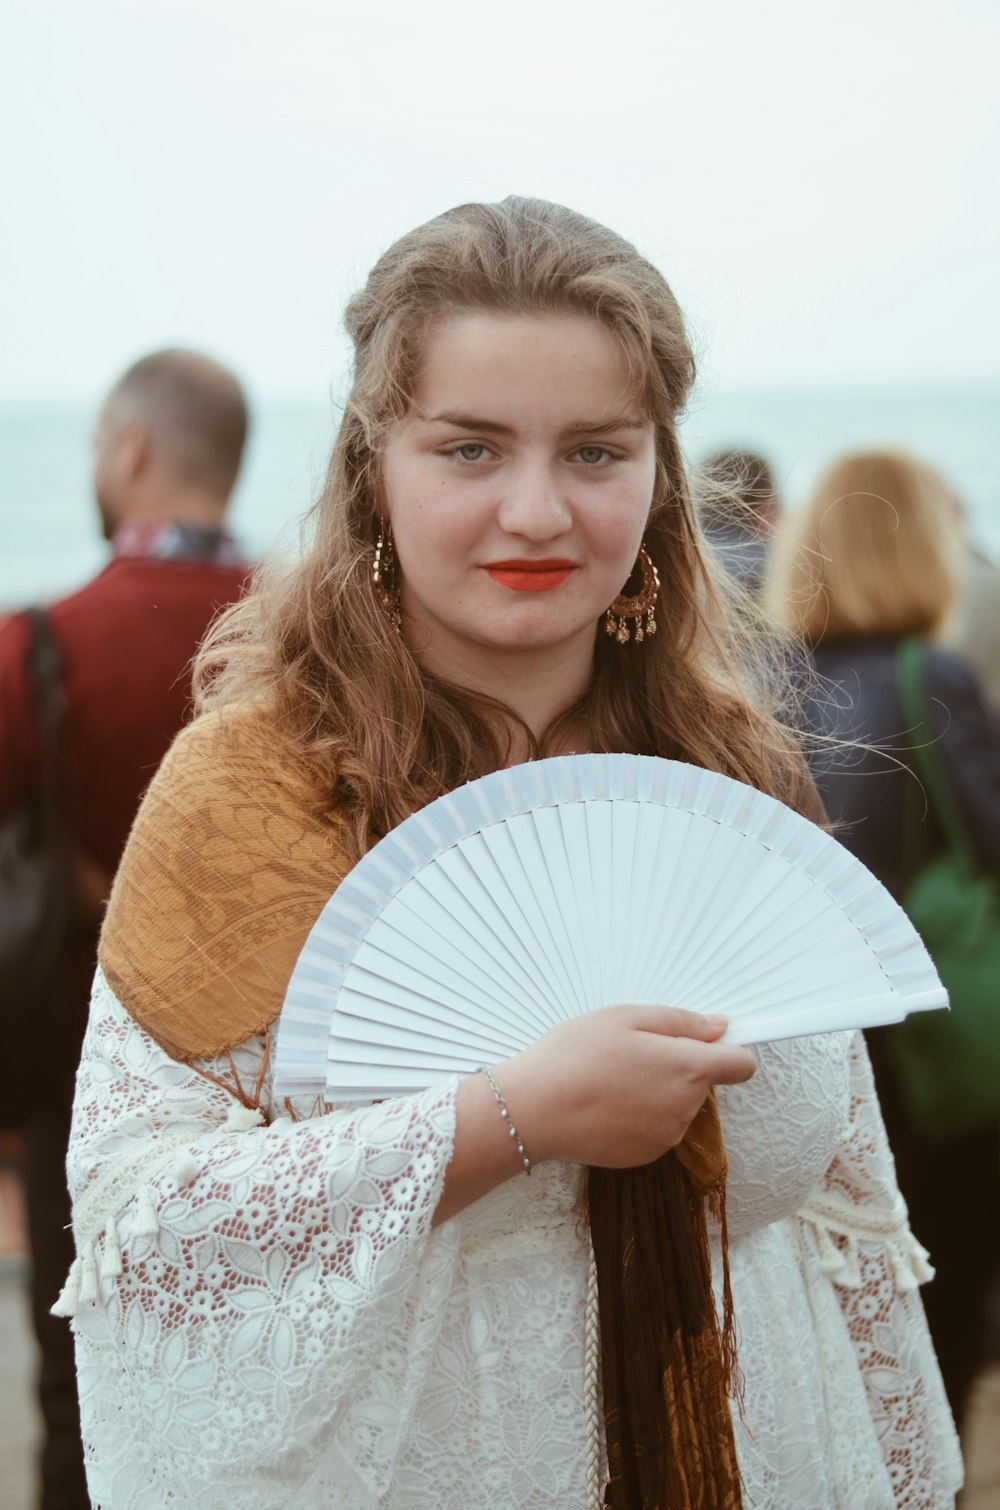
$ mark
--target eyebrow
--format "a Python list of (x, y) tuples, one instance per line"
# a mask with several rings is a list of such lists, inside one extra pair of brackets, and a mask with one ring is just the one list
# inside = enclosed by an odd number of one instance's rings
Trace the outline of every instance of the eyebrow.
[[(444, 424), (474, 432), (491, 434), (511, 438), (515, 432), (513, 428), (499, 422), (455, 411), (447, 411), (431, 415), (418, 411), (418, 417), (427, 424)], [(572, 423), (561, 430), (559, 435), (563, 438), (582, 435), (597, 436), (624, 430), (643, 430), (649, 421), (629, 415), (623, 415), (600, 421), (581, 421)]]

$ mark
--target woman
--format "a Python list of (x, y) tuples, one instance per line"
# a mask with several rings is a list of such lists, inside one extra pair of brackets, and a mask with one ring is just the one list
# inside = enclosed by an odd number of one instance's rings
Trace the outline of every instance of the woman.
[[(609, 1475), (613, 1505), (739, 1505), (767, 1506), (950, 1506), (961, 1473), (916, 1290), (922, 1264), (901, 1210), (860, 1040), (843, 1034), (763, 1049), (761, 1058), (718, 1041), (723, 1023), (621, 1004), (564, 1024), (509, 1061), (435, 1091), (351, 1111), (272, 1104), (269, 1039), (299, 947), (335, 884), (379, 836), (427, 801), (470, 778), (541, 753), (624, 750), (682, 758), (742, 778), (804, 808), (814, 800), (790, 736), (761, 702), (761, 663), (724, 615), (702, 555), (674, 424), (694, 376), (681, 316), (663, 278), (618, 236), (557, 205), (514, 199), (457, 208), (402, 238), (380, 261), (346, 315), (355, 350), (355, 378), (304, 558), (283, 576), (273, 571), (222, 625), (202, 658), (202, 716), (179, 740), (150, 790), (110, 905), (78, 1098), (71, 1165), (78, 1258), (63, 1307), (74, 1314), (92, 1494), (101, 1507), (168, 1504), (546, 1507), (599, 1505)], [(675, 1182), (670, 1205), (649, 1214), (680, 1252), (671, 1296), (635, 1288), (644, 1245), (628, 1242), (600, 1173), (654, 1162)], [(718, 1086), (729, 1162), (729, 1261), (745, 1392), (731, 1415), (720, 1384), (733, 1376), (723, 1235), (713, 1226), (710, 1247), (725, 1335), (716, 1333), (703, 1216), (725, 1177), (713, 1087)], [(587, 1164), (604, 1368), (599, 1379), (591, 1242), (581, 1194)]]
[[(896, 649), (905, 637), (924, 641), (925, 700), (933, 736), (967, 827), (984, 861), (1000, 870), (1000, 737), (967, 666), (937, 642), (958, 599), (960, 546), (958, 511), (943, 480), (930, 467), (903, 453), (873, 452), (846, 456), (825, 472), (806, 507), (791, 519), (777, 550), (771, 589), (777, 616), (809, 643), (820, 678), (812, 722), (833, 741), (812, 763), (824, 803), (840, 838), (898, 898), (911, 878), (904, 860), (904, 806), (911, 777), (913, 730), (907, 728), (896, 686)], [(985, 1295), (1000, 1263), (1000, 1192), (997, 1188), (997, 1126), (944, 1142), (927, 1135), (906, 1113), (887, 1052), (887, 1028), (868, 1035), (878, 1088), (914, 1230), (929, 1247), (938, 1273), (926, 1294), (927, 1312), (950, 1401), (957, 1420), (986, 1351)], [(929, 859), (945, 845), (932, 811), (924, 814), (924, 856)]]

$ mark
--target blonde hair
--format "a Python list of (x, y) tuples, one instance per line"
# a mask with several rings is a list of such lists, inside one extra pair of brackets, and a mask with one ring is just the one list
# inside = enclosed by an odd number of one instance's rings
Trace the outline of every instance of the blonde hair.
[(506, 763), (519, 722), (510, 709), (429, 674), (391, 627), (372, 585), (372, 556), (379, 525), (382, 443), (387, 430), (406, 413), (428, 331), (437, 319), (462, 311), (582, 313), (599, 321), (620, 341), (632, 382), (656, 428), (656, 474), (645, 544), (662, 577), (657, 636), (622, 648), (595, 625), (595, 671), (588, 693), (536, 741), (522, 728), (534, 753), (547, 754), (569, 727), (584, 720), (594, 750), (659, 754), (725, 772), (796, 803), (805, 785), (793, 741), (768, 703), (777, 705), (774, 654), (748, 625), (754, 610), (741, 596), (739, 614), (725, 610), (734, 590), (706, 564), (675, 425), (696, 372), (679, 307), (661, 274), (617, 234), (566, 208), (536, 200), (511, 197), (499, 204), (463, 204), (403, 236), (383, 255), (345, 313), (355, 353), (354, 379), (321, 493), (311, 512), (312, 541), (290, 569), (271, 562), (259, 573), (251, 594), (218, 621), (195, 667), (198, 706), (263, 705), (293, 760), (310, 774), (318, 808), (345, 819), (357, 853), (432, 797)]
[(957, 594), (958, 531), (956, 507), (944, 481), (929, 466), (903, 452), (877, 451), (848, 455), (826, 470), (803, 511), (789, 518), (775, 548), (767, 601), (777, 620), (808, 641), (877, 636), (936, 635), (942, 627)]

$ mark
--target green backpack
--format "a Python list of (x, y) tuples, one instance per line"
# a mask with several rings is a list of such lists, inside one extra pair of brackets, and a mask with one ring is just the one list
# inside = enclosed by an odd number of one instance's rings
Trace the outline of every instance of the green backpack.
[[(943, 1139), (969, 1132), (1000, 1117), (1000, 882), (978, 859), (926, 716), (922, 645), (913, 639), (902, 642), (896, 653), (896, 679), (905, 727), (913, 731), (912, 764), (925, 792), (909, 779), (905, 798), (903, 841), (904, 873), (913, 877), (900, 901), (924, 941), (950, 997), (950, 1012), (916, 1013), (886, 1033), (886, 1046), (896, 1071), (901, 1097), (915, 1127), (930, 1138)], [(925, 797), (945, 836), (946, 848), (932, 860), (921, 863), (924, 838), (919, 815)]]

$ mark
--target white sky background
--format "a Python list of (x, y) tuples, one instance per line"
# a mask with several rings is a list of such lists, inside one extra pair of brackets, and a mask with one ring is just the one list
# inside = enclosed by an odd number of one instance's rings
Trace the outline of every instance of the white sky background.
[(43, 0), (10, 0), (0, 35), (0, 126), (6, 154), (0, 202), (0, 403), (94, 402), (131, 359), (166, 343), (200, 346), (233, 365), (258, 398), (323, 398), (345, 369), (339, 310), (378, 252), (403, 230), (460, 200), (523, 192), (563, 201), (623, 231), (665, 271), (689, 316), (708, 388), (864, 384), (975, 384), (1000, 379), (999, 8), (989, 0), (841, 0), (821, 6), (794, 0), (588, 0), (554, 4), (541, 0), (391, 0), (355, 8), (330, 0)]

